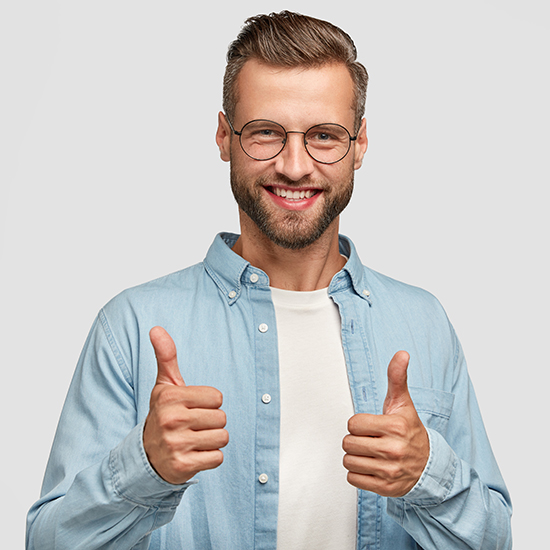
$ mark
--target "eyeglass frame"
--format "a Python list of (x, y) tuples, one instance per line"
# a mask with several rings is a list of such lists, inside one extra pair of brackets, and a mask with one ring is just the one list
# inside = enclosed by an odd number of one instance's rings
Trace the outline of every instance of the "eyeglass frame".
[[(255, 119), (245, 123), (239, 132), (235, 130), (228, 116), (224, 115), (227, 121), (233, 134), (239, 137), (239, 143), (243, 152), (250, 158), (259, 162), (271, 160), (279, 155), (284, 149), (286, 147), (288, 134), (292, 133), (303, 134), (303, 142), (304, 148), (309, 156), (316, 162), (327, 165), (335, 164), (343, 160), (348, 154), (351, 148), (351, 143), (357, 140), (358, 134), (352, 136), (347, 128), (337, 123), (322, 123), (313, 125), (304, 132), (298, 131), (288, 131), (280, 123), (265, 119)], [(344, 155), (339, 160), (328, 162), (320, 161), (314, 157), (307, 148), (306, 135), (313, 127), (327, 125), (329, 124), (337, 126), (345, 130), (349, 138), (348, 147)], [(283, 145), (279, 151), (274, 155), (266, 159), (259, 159), (252, 156), (246, 151), (242, 143), (242, 133), (245, 127), (254, 122), (268, 122), (279, 126), (285, 131), (285, 137), (283, 141)]]

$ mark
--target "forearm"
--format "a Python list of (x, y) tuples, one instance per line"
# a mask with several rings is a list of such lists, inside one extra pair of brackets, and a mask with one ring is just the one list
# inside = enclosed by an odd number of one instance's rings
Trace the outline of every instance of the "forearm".
[(125, 548), (140, 549), (148, 547), (150, 534), (153, 530), (171, 521), (184, 491), (188, 485), (172, 486), (157, 476), (148, 463), (141, 442), (143, 425), (139, 425), (102, 461), (87, 468), (78, 473), (63, 495), (58, 487), (38, 502), (29, 512), (27, 550), (34, 550), (55, 548), (60, 550)]
[(512, 545), (510, 521), (511, 507), (505, 487), (490, 487), (483, 482), (475, 470), (468, 464), (459, 458), (440, 434), (430, 430), (430, 458), (425, 470), (416, 486), (402, 498), (389, 499), (387, 508), (389, 515), (402, 526), (424, 550), (438, 550), (443, 548), (497, 550), (509, 550)]

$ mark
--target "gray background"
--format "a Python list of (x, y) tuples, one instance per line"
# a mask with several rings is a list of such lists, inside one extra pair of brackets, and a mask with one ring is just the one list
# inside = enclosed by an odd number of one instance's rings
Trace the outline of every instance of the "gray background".
[(342, 232), (353, 237), (363, 261), (378, 271), (430, 290), (442, 301), (461, 338), (494, 450), (513, 496), (515, 548), (536, 548), (546, 539), (547, 450), (548, 318), (548, 152), (550, 148), (549, 16), (546, 2), (501, 0), (349, 2), (205, 2), (116, 0), (72, 1), (4, 0), (0, 5), (0, 220), (0, 341), (2, 377), (2, 477), (0, 481), (4, 548), (22, 548), (25, 512), (37, 497), (58, 417), (84, 339), (99, 308), (119, 291), (201, 260), (214, 235), (221, 230), (238, 230), (236, 210), (228, 185), (228, 166), (220, 161), (214, 140), (226, 48), (248, 15), (290, 9), (333, 21), (352, 35), (371, 77), (367, 106), (370, 145), (363, 168), (357, 173), (355, 198), (343, 217)]

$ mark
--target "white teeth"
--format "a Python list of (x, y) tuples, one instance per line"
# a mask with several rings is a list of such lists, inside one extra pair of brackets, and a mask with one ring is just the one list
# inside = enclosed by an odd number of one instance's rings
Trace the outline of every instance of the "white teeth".
[(288, 200), (299, 200), (308, 199), (312, 197), (315, 193), (315, 192), (311, 190), (300, 190), (302, 191), (297, 190), (293, 191), (275, 187), (273, 188), (274, 192), (277, 196), (285, 198)]

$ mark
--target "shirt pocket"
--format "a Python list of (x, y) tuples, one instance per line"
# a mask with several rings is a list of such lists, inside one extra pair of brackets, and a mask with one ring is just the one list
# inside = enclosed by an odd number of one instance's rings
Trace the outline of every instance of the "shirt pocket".
[(430, 388), (410, 387), (409, 392), (418, 414), (421, 420), (426, 428), (434, 429), (442, 435), (445, 436), (449, 419), (451, 414), (454, 400), (454, 394), (440, 390)]

